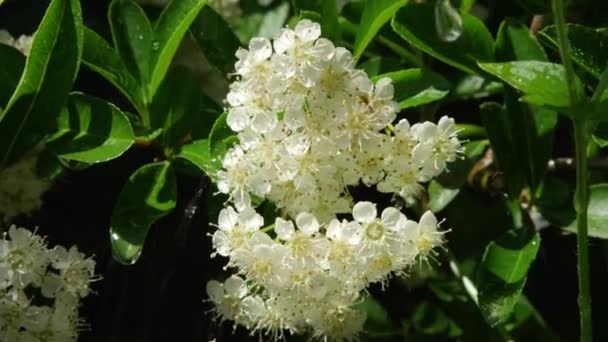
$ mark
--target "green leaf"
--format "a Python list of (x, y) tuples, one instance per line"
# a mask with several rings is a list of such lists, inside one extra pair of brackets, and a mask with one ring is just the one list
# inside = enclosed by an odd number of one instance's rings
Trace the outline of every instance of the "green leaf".
[[(581, 25), (575, 24), (567, 24), (567, 31), (570, 47), (570, 55), (573, 61), (592, 75), (599, 79), (602, 72), (608, 64), (608, 36), (595, 29)], [(542, 42), (554, 50), (558, 52), (559, 46), (556, 27), (553, 25), (545, 28), (538, 34)]]
[(18, 84), (24, 68), (26, 58), (21, 52), (11, 46), (0, 44), (0, 62), (0, 79), (2, 80), (0, 83), (0, 110), (7, 104)]
[(208, 0), (173, 0), (167, 5), (154, 25), (154, 39), (151, 43), (152, 56), (151, 61), (150, 92), (150, 96), (153, 97), (165, 76), (175, 53), (186, 32)]
[(4, 166), (13, 162), (40, 142), (46, 134), (54, 130), (56, 117), (62, 108), (77, 72), (83, 44), (82, 21), (79, 0), (53, 0), (48, 8), (36, 33), (32, 45), (30, 56), (27, 60), (23, 74), (17, 87), (0, 119), (0, 166)]
[[(593, 237), (605, 239), (608, 239), (608, 183), (590, 185), (590, 194), (588, 210), (588, 234)], [(577, 231), (577, 221), (575, 220), (564, 229), (576, 233)]]
[(176, 204), (177, 190), (175, 175), (169, 162), (163, 162), (144, 165), (132, 174), (120, 193), (112, 214), (110, 233), (113, 255), (117, 262), (127, 265), (135, 263), (139, 257), (145, 240), (151, 225), (174, 210)]
[(211, 163), (215, 166), (218, 162), (220, 166), (224, 156), (224, 155), (232, 145), (234, 145), (238, 140), (236, 135), (228, 126), (226, 121), (227, 113), (223, 113), (216, 121), (213, 126), (209, 135), (209, 148)]
[(445, 42), (439, 37), (435, 29), (429, 29), (434, 20), (434, 6), (429, 3), (416, 3), (412, 2), (398, 11), (391, 23), (393, 30), (412, 45), (447, 64), (469, 73), (475, 74), (480, 72), (476, 62), (490, 62), (494, 60), (493, 39), (485, 25), (476, 17), (466, 14), (462, 14), (463, 28), (462, 35), (454, 42)]
[(135, 138), (130, 124), (126, 116), (115, 106), (101, 99), (79, 93), (72, 93), (69, 98), (67, 105), (61, 112), (58, 119), (58, 131), (48, 144), (60, 158), (75, 161), (91, 164), (103, 162), (116, 158), (124, 153), (133, 143)]
[(530, 32), (529, 27), (518, 21), (511, 18), (506, 18), (501, 24), (497, 33), (495, 50), (497, 59), (501, 61), (524, 60), (532, 60), (547, 61), (547, 57), (544, 50), (536, 38)]
[(508, 284), (518, 283), (526, 277), (529, 267), (535, 259), (540, 243), (540, 236), (535, 231), (528, 229), (523, 228), (510, 230), (497, 239), (487, 245), (482, 261), (485, 270), (490, 272), (504, 282)]
[(354, 58), (357, 59), (362, 55), (366, 48), (378, 32), (395, 14), (399, 9), (408, 3), (408, 0), (375, 0), (365, 2), (365, 6), (360, 20), (360, 24), (356, 33), (353, 51)]
[[(569, 107), (569, 97), (564, 72), (563, 65), (546, 62), (534, 61), (514, 61), (516, 62), (492, 63), (480, 63), (479, 66), (484, 70), (496, 76), (518, 90), (524, 93), (523, 100), (532, 104), (548, 106), (556, 108), (565, 109)], [(576, 84), (582, 90), (582, 85), (580, 81)]]
[(334, 42), (339, 42), (341, 39), (341, 28), (338, 19), (339, 16), (337, 11), (337, 7), (336, 0), (322, 0), (321, 3), (321, 20), (322, 32), (323, 36), (328, 38)]
[(236, 60), (235, 52), (241, 46), (239, 40), (222, 17), (209, 7), (204, 7), (191, 25), (190, 31), (202, 51), (207, 59), (222, 72), (226, 74), (233, 71)]
[(84, 26), (84, 45), (82, 61), (86, 66), (103, 77), (113, 85), (137, 108), (143, 108), (143, 103), (142, 92), (137, 81), (129, 71), (116, 51), (101, 37), (94, 31)]
[(508, 177), (509, 194), (514, 198), (518, 198), (517, 197), (526, 183), (526, 176), (525, 171), (522, 167), (521, 155), (517, 153), (520, 141), (516, 140), (514, 129), (510, 117), (505, 108), (497, 103), (490, 102), (480, 105), (480, 111), (482, 122), (485, 127), (493, 149), (499, 167)]
[(409, 108), (418, 106), (440, 100), (448, 94), (451, 87), (450, 83), (440, 75), (430, 70), (414, 68), (397, 71), (384, 74), (373, 77), (374, 82), (382, 78), (387, 77), (392, 79), (395, 90), (395, 100), (398, 101), (401, 109)]
[(127, 68), (135, 77), (139, 81), (141, 94), (138, 97), (143, 99), (143, 103), (148, 103), (150, 95), (148, 89), (149, 77), (152, 65), (152, 44), (154, 36), (150, 22), (142, 8), (132, 0), (114, 0), (110, 5), (108, 15), (113, 38), (114, 45), (123, 62)]
[(161, 142), (164, 147), (173, 147), (180, 144), (192, 128), (192, 118), (200, 109), (200, 81), (196, 74), (187, 68), (178, 66), (173, 68), (163, 82), (155, 96), (151, 108), (151, 129), (162, 128)]
[(502, 92), (503, 88), (503, 82), (496, 82), (478, 75), (466, 75), (458, 80), (454, 88), (450, 97), (457, 99), (482, 98), (498, 93)]
[(214, 178), (216, 173), (221, 169), (221, 159), (212, 159), (210, 154), (209, 141), (207, 138), (202, 140), (198, 140), (182, 146), (181, 150), (177, 157), (186, 160), (211, 177)]
[[(500, 160), (514, 160), (516, 164), (509, 167), (510, 170), (523, 176), (524, 183), (512, 185), (528, 185), (535, 189), (541, 182), (545, 174), (547, 163), (551, 155), (553, 143), (553, 133), (557, 120), (557, 113), (546, 108), (529, 105), (518, 101), (518, 95), (514, 89), (507, 87), (504, 94), (506, 107), (506, 114), (496, 124), (503, 127), (494, 127), (494, 135), (507, 134), (511, 136), (511, 156), (496, 156)], [(534, 60), (547, 61), (547, 56), (535, 37), (531, 35), (527, 26), (513, 19), (506, 19), (500, 26), (496, 42), (496, 51), (497, 59), (507, 61), (514, 60)], [(518, 196), (521, 189), (511, 186), (512, 196)], [(485, 118), (486, 122), (494, 119), (490, 116)], [(506, 172), (509, 177), (513, 172)], [(518, 172), (513, 170), (519, 168)]]
[(479, 292), (478, 299), (480, 309), (491, 326), (495, 326), (508, 320), (525, 284), (528, 271), (537, 254), (540, 243), (540, 238), (536, 230), (525, 228), (513, 229), (508, 231), (497, 239), (489, 243), (484, 254), (481, 265), (478, 271), (477, 284)]
[(438, 181), (434, 180), (429, 183), (428, 191), (430, 200), (429, 199), (428, 207), (431, 211), (435, 213), (439, 212), (445, 208), (458, 194), (460, 192), (460, 188), (451, 188), (442, 186)]
[(283, 27), (284, 27), (289, 15), (290, 9), (289, 3), (284, 2), (279, 5), (262, 13), (253, 13), (244, 17), (240, 24), (236, 29), (235, 33), (241, 42), (245, 44), (250, 41), (254, 37), (261, 37), (270, 38)]

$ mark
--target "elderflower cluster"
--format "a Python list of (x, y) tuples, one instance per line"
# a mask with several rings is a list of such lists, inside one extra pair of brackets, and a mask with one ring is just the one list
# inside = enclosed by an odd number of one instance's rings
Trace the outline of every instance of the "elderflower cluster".
[(14, 164), (4, 169), (0, 168), (0, 222), (10, 223), (17, 216), (23, 214), (29, 214), (41, 207), (43, 194), (52, 186), (52, 182), (48, 179), (39, 176), (37, 172), (37, 163), (41, 148), (37, 147), (30, 153)]
[(0, 44), (3, 44), (7, 45), (12, 46), (21, 52), (25, 55), (28, 56), (31, 49), (33, 39), (33, 35), (22, 35), (18, 38), (14, 38), (8, 31), (4, 30), (0, 30)]
[(91, 258), (87, 258), (74, 247), (68, 250), (60, 246), (48, 249), (42, 237), (36, 235), (25, 229), (12, 226), (8, 232), (8, 240), (6, 235), (0, 241), (0, 341), (51, 341), (60, 342), (77, 340), (78, 330), (82, 323), (78, 315), (79, 300), (90, 293), (89, 285), (93, 278), (95, 263)]
[[(213, 280), (207, 284), (207, 292), (219, 318), (271, 336), (275, 339), (282, 338), (284, 333), (307, 334), (319, 339), (354, 340), (362, 329), (367, 315), (354, 307), (370, 284), (379, 282), (384, 285), (391, 275), (402, 275), (418, 260), (426, 260), (443, 241), (436, 217), (429, 210), (417, 221), (409, 219), (397, 208), (387, 207), (379, 212), (376, 204), (368, 201), (355, 202), (347, 189), (362, 184), (385, 193), (394, 193), (406, 198), (417, 195), (425, 182), (445, 171), (448, 162), (455, 161), (461, 149), (452, 118), (444, 117), (436, 124), (428, 122), (411, 125), (404, 118), (393, 125), (399, 109), (394, 99), (391, 79), (385, 78), (373, 83), (363, 71), (355, 69), (351, 52), (320, 37), (320, 25), (303, 19), (293, 30), (285, 28), (272, 41), (262, 38), (254, 38), (247, 49), (237, 50), (236, 81), (230, 85), (226, 123), (237, 134), (239, 143), (228, 150), (216, 178), (218, 189), (229, 196), (232, 204), (221, 211), (212, 241), (217, 254), (228, 258), (227, 266), (236, 270), (236, 274), (221, 282)], [(272, 222), (266, 222), (254, 208), (252, 198), (264, 199), (274, 204), (280, 215)]]

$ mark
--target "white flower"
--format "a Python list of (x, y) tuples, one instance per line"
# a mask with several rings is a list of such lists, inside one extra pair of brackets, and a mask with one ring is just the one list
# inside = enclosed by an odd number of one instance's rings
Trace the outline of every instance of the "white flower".
[(50, 341), (54, 342), (77, 341), (78, 330), (82, 323), (78, 315), (79, 298), (89, 295), (89, 283), (95, 279), (93, 274), (95, 263), (91, 258), (87, 258), (73, 246), (69, 251), (58, 245), (52, 250), (48, 250), (43, 239), (25, 229), (13, 226), (9, 229), (8, 238), (0, 239), (0, 318), (0, 341)]
[[(236, 77), (227, 96), (227, 124), (237, 134), (239, 141), (224, 157), (222, 169), (217, 175), (219, 191), (228, 195), (236, 210), (229, 206), (221, 211), (217, 230), (213, 235), (213, 245), (217, 254), (227, 257), (227, 264), (252, 291), (226, 294), (225, 284), (213, 281), (208, 284), (208, 293), (222, 319), (230, 319), (254, 332), (261, 332), (274, 339), (282, 339), (285, 330), (295, 335), (307, 332), (320, 339), (356, 340), (365, 320), (365, 314), (352, 308), (370, 284), (380, 282), (383, 287), (392, 275), (404, 275), (419, 255), (424, 258), (444, 241), (432, 214), (425, 213), (419, 223), (408, 219), (398, 208), (387, 207), (379, 213), (376, 203), (365, 201), (355, 203), (349, 188), (362, 184), (382, 192), (397, 194), (407, 199), (418, 195), (423, 188), (420, 182), (427, 181), (445, 170), (447, 163), (455, 159), (461, 148), (451, 118), (443, 117), (438, 124), (422, 123), (411, 126), (404, 118), (393, 126), (399, 107), (394, 100), (394, 88), (390, 79), (384, 78), (373, 83), (364, 71), (355, 69), (352, 53), (322, 38), (319, 24), (303, 19), (293, 29), (283, 28), (272, 41), (256, 37), (247, 48), (237, 51)], [(276, 209), (275, 223), (263, 228), (263, 218), (255, 212), (253, 198), (270, 202)], [(353, 218), (337, 220), (337, 215)]]
[(17, 216), (23, 214), (30, 214), (41, 207), (43, 194), (50, 188), (52, 184), (50, 180), (38, 176), (36, 166), (41, 149), (37, 147), (30, 153), (14, 164), (6, 168), (0, 170), (0, 216), (5, 223), (9, 223)]

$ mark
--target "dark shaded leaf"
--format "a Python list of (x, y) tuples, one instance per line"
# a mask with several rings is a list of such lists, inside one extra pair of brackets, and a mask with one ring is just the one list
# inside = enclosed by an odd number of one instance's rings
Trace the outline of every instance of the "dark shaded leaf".
[(140, 256), (147, 235), (151, 225), (174, 210), (176, 204), (177, 190), (175, 175), (168, 161), (158, 163), (148, 164), (141, 167), (131, 175), (128, 181), (124, 186), (116, 202), (112, 215), (110, 233), (113, 255), (116, 261), (126, 265), (134, 264)]

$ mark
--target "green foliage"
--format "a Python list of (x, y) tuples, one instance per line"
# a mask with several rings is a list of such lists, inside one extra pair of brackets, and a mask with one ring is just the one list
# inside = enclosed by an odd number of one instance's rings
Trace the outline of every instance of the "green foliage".
[(129, 265), (136, 262), (140, 255), (147, 235), (151, 225), (168, 214), (175, 208), (177, 196), (177, 187), (174, 173), (169, 162), (160, 162), (142, 166), (130, 176), (128, 181), (124, 186), (116, 202), (111, 219), (110, 238), (114, 257), (118, 262)]
[[(569, 98), (563, 66), (554, 63), (535, 61), (514, 61), (516, 62), (493, 63), (484, 63), (478, 64), (482, 69), (498, 77), (516, 89), (524, 93), (522, 100), (532, 104), (564, 110), (570, 106)], [(582, 94), (582, 84), (579, 79), (575, 86), (579, 88)]]
[(411, 2), (399, 10), (392, 20), (391, 24), (395, 32), (408, 42), (422, 51), (441, 61), (465, 72), (475, 74), (480, 72), (476, 62), (492, 62), (494, 58), (493, 47), (494, 43), (491, 35), (483, 23), (476, 17), (466, 14), (462, 14), (463, 28), (462, 35), (454, 42), (443, 41), (434, 30), (429, 28), (429, 23), (434, 22), (434, 10), (432, 5), (428, 3), (419, 3)]
[(415, 107), (437, 101), (443, 98), (449, 93), (451, 86), (449, 82), (440, 75), (430, 70), (429, 69), (407, 69), (379, 75), (372, 78), (373, 82), (385, 77), (392, 79), (395, 90), (395, 100), (398, 101), (401, 109)]
[[(46, 222), (72, 182), (92, 195), (84, 202), (95, 209), (93, 217), (86, 210), (86, 249), (95, 243), (100, 258), (110, 246), (115, 260), (129, 266), (129, 282), (146, 272), (146, 292), (136, 282), (118, 289), (145, 293), (153, 308), (142, 317), (121, 311), (133, 304), (132, 293), (121, 295), (116, 315), (112, 311), (112, 334), (138, 340), (163, 339), (149, 321), (171, 321), (157, 312), (178, 317), (169, 328), (171, 336), (193, 330), (179, 311), (164, 305), (173, 300), (170, 282), (196, 284), (197, 292), (183, 292), (191, 304), (199, 320), (202, 283), (222, 271), (206, 258), (195, 268), (181, 266), (210, 253), (208, 236), (227, 200), (213, 185), (227, 151), (238, 142), (238, 135), (227, 126), (226, 98), (227, 84), (240, 78), (235, 73), (236, 51), (255, 37), (271, 38), (282, 28), (305, 18), (321, 23), (322, 36), (353, 52), (354, 62), (376, 82), (385, 76), (392, 80), (399, 119), (406, 118), (412, 124), (447, 114), (455, 117), (462, 150), (446, 172), (422, 185), (419, 195), (405, 199), (387, 196), (363, 185), (347, 187), (358, 201), (370, 198), (382, 206), (403, 204), (403, 211), (412, 220), (428, 209), (437, 214), (446, 240), (445, 247), (414, 268), (404, 277), (394, 275), (389, 282), (373, 286), (356, 308), (368, 314), (361, 340), (555, 341), (563, 338), (550, 329), (578, 334), (576, 326), (562, 328), (555, 312), (542, 318), (550, 310), (573, 312), (574, 290), (565, 285), (564, 294), (550, 305), (538, 298), (538, 289), (554, 287), (556, 277), (531, 276), (539, 267), (542, 276), (572, 255), (556, 261), (552, 243), (569, 243), (586, 216), (590, 237), (608, 240), (608, 187), (605, 162), (608, 140), (608, 36), (606, 28), (595, 28), (588, 12), (572, 13), (567, 36), (574, 68), (563, 67), (557, 26), (560, 16), (545, 16), (545, 27), (538, 33), (531, 32), (530, 15), (549, 13), (549, 1), (542, 0), (495, 3), (471, 0), (434, 1), (374, 0), (363, 1), (313, 0), (240, 1), (236, 17), (224, 17), (220, 8), (206, 6), (207, 0), (174, 0), (161, 7), (132, 0), (112, 0), (107, 13), (96, 10), (107, 6), (72, 0), (51, 0), (13, 15), (11, 9), (20, 6), (15, 0), (0, 8), (0, 20), (12, 32), (27, 32), (36, 26), (18, 25), (23, 16), (35, 18), (35, 8), (46, 8), (27, 58), (13, 47), (0, 44), (0, 173), (38, 147), (37, 174), (57, 181), (38, 215), (18, 219), (39, 225), (54, 240), (55, 221)], [(558, 112), (571, 119), (577, 129), (577, 153), (585, 146), (592, 171), (574, 180), (572, 136), (565, 133), (570, 127)], [(286, 213), (261, 197), (252, 199), (268, 223)], [(569, 10), (587, 6), (586, 11), (602, 13), (593, 1), (576, 0)], [(583, 217), (584, 187), (591, 184), (587, 215)], [(543, 263), (532, 268), (543, 236)], [(195, 331), (211, 331), (210, 338), (224, 334), (207, 324)], [(144, 328), (126, 331), (117, 327), (119, 322)], [(602, 253), (602, 243), (591, 240), (591, 251)], [(151, 259), (137, 263), (145, 245)], [(111, 245), (94, 235), (109, 232)], [(73, 212), (79, 216), (81, 198), (76, 197)], [(65, 214), (60, 223), (79, 227)], [(72, 245), (76, 229), (63, 234)], [(81, 5), (85, 8), (88, 28), (82, 24)], [(187, 271), (188, 281), (175, 275)], [(578, 171), (588, 160), (579, 158)], [(194, 58), (185, 49), (195, 47)], [(603, 264), (592, 260), (594, 270)], [(546, 225), (563, 229), (540, 229)], [(78, 69), (81, 61), (88, 70)], [(281, 121), (285, 113), (275, 113)]]
[(32, 44), (31, 55), (26, 64), (23, 74), (0, 119), (0, 166), (11, 164), (42, 141), (44, 136), (53, 131), (55, 124), (55, 116), (61, 109), (67, 97), (78, 69), (83, 43), (82, 20), (79, 1), (73, 0), (53, 0), (50, 5), (38, 29)]
[(386, 24), (401, 7), (408, 3), (408, 0), (379, 0), (375, 1), (370, 1), (366, 2), (360, 21), (360, 26), (357, 31), (354, 44), (353, 54), (356, 60), (360, 57), (365, 49), (385, 23)]
[(493, 326), (503, 323), (509, 318), (525, 284), (527, 273), (538, 251), (541, 240), (537, 232), (524, 228), (510, 230), (487, 245), (478, 274), (477, 281), (479, 292), (479, 306), (489, 324)]
[(79, 93), (74, 93), (69, 96), (68, 102), (59, 115), (57, 124), (58, 130), (48, 142), (55, 153), (62, 159), (92, 164), (109, 161), (122, 155), (134, 142), (135, 137), (129, 122), (125, 115), (113, 105), (101, 99)]
[(201, 49), (205, 53), (205, 57), (215, 66), (224, 73), (232, 72), (236, 61), (235, 52), (240, 46), (239, 40), (229, 27), (225, 20), (209, 7), (205, 7), (193, 22), (190, 31), (193, 37)]
[(10, 46), (0, 44), (0, 59), (2, 62), (0, 65), (0, 77), (3, 81), (0, 84), (0, 108), (3, 108), (8, 102), (8, 101), (15, 90), (18, 84), (25, 65), (25, 58), (21, 52)]
[[(576, 24), (567, 24), (568, 38), (571, 46), (570, 55), (573, 61), (596, 78), (599, 78), (602, 72), (608, 64), (608, 51), (605, 46), (608, 46), (608, 35), (592, 28)], [(556, 26), (548, 26), (539, 33), (540, 40), (553, 50), (557, 50), (559, 46), (557, 37)]]

